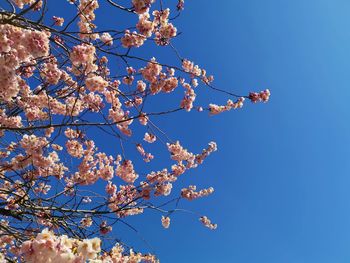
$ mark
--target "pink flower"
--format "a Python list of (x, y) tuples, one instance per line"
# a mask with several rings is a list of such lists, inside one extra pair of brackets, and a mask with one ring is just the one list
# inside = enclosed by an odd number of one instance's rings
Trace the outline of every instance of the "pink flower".
[(249, 98), (253, 103), (260, 102), (266, 102), (268, 101), (270, 96), (270, 92), (269, 89), (265, 89), (267, 90), (262, 91), (259, 93), (253, 92), (249, 93)]
[(136, 26), (136, 27), (140, 33), (146, 37), (150, 37), (151, 36), (154, 29), (154, 24), (153, 22), (149, 20), (149, 15), (150, 14), (146, 13), (139, 16), (139, 21)]
[(221, 113), (227, 111), (234, 109), (238, 109), (243, 107), (243, 103), (245, 99), (242, 97), (241, 97), (235, 102), (231, 101), (233, 100), (228, 100), (226, 105), (222, 106), (221, 106), (214, 104), (209, 104), (209, 110), (211, 115), (216, 115)]
[(155, 186), (155, 196), (166, 196), (170, 195), (172, 188), (172, 184), (170, 182), (166, 182), (168, 183), (159, 184)]
[(162, 225), (165, 229), (169, 228), (170, 224), (170, 217), (166, 217), (162, 216), (161, 221)]
[(64, 22), (64, 18), (60, 17), (53, 16), (53, 20), (54, 20), (56, 26), (62, 26)]
[(105, 191), (106, 189), (107, 194), (111, 195), (115, 194), (117, 190), (117, 186), (110, 181), (109, 181), (107, 185)]
[(139, 176), (135, 173), (132, 161), (128, 160), (124, 160), (121, 165), (120, 163), (117, 167), (116, 174), (126, 182), (129, 183), (134, 183), (134, 182), (138, 177)]
[(135, 47), (139, 47), (143, 45), (146, 38), (145, 36), (136, 32), (135, 31), (131, 33), (129, 30), (126, 30), (124, 35), (121, 39), (121, 44), (122, 42), (123, 47), (128, 48)]
[(113, 39), (111, 35), (108, 33), (107, 32), (103, 33), (100, 37), (101, 41), (105, 44), (109, 46), (113, 45)]
[(203, 223), (202, 224), (212, 230), (215, 230), (217, 228), (217, 224), (210, 223), (212, 222), (205, 216), (201, 216), (199, 220)]
[(106, 221), (104, 221), (100, 224), (99, 228), (100, 226), (100, 233), (103, 235), (105, 235), (112, 231), (112, 227), (110, 225), (109, 227)]
[(132, 3), (136, 13), (141, 14), (148, 12), (149, 9), (151, 5), (154, 1), (155, 0), (132, 0)]
[(138, 91), (143, 92), (145, 91), (146, 87), (146, 82), (145, 84), (142, 80), (138, 80), (137, 83), (137, 87)]
[(66, 143), (67, 152), (72, 156), (78, 158), (84, 157), (83, 156), (83, 146), (76, 140), (68, 140)]
[(172, 159), (179, 162), (188, 160), (193, 157), (193, 154), (188, 152), (186, 148), (185, 150), (180, 144), (179, 141), (176, 141), (176, 143), (169, 144), (169, 142), (167, 145), (168, 149), (171, 154), (171, 159)]
[(92, 92), (103, 92), (108, 85), (108, 82), (105, 80), (100, 76), (93, 76), (91, 77), (90, 77), (85, 80), (85, 84), (88, 89)]
[(146, 132), (144, 136), (144, 140), (149, 143), (152, 143), (156, 141), (156, 136), (152, 134), (150, 134)]
[(191, 201), (195, 199), (207, 196), (213, 193), (214, 192), (214, 188), (210, 187), (211, 188), (201, 190), (198, 192), (196, 192), (196, 186), (195, 186), (192, 185), (187, 188), (183, 188), (181, 191), (181, 195), (182, 197)]

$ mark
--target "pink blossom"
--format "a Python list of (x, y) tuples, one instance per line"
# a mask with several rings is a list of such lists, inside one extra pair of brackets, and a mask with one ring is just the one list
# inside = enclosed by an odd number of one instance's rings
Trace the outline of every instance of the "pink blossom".
[(199, 220), (203, 223), (202, 224), (212, 230), (215, 230), (217, 228), (217, 224), (215, 224), (211, 223), (211, 219), (210, 221), (206, 216), (201, 216)]
[(100, 76), (90, 76), (92, 77), (88, 77), (85, 81), (85, 84), (87, 88), (88, 89), (92, 92), (103, 92), (106, 87), (108, 86), (108, 82), (105, 80)]
[(145, 36), (136, 32), (135, 31), (131, 33), (129, 30), (126, 30), (124, 35), (121, 39), (121, 44), (122, 42), (123, 47), (128, 48), (135, 47), (139, 47), (143, 45), (145, 40), (146, 40)]
[(54, 20), (56, 26), (62, 26), (64, 22), (64, 18), (60, 17), (53, 16), (53, 20)]
[(141, 14), (148, 12), (149, 9), (151, 5), (154, 1), (155, 0), (132, 0), (132, 3), (136, 13)]
[(265, 89), (267, 90), (262, 91), (259, 93), (253, 92), (249, 93), (249, 98), (253, 103), (260, 102), (266, 102), (268, 101), (270, 96), (270, 92), (269, 89)]
[(201, 190), (198, 192), (196, 192), (196, 186), (195, 186), (192, 185), (187, 188), (183, 188), (181, 191), (181, 196), (186, 199), (190, 200), (190, 201), (195, 199), (207, 196), (213, 193), (214, 192), (214, 188), (210, 187), (211, 188)]
[(101, 41), (105, 44), (109, 46), (113, 45), (113, 39), (111, 35), (108, 33), (107, 32), (103, 33), (100, 37)]
[(129, 183), (134, 183), (134, 182), (138, 177), (139, 176), (135, 173), (132, 161), (128, 160), (124, 160), (122, 163), (117, 166), (116, 174), (126, 182)]
[(156, 136), (152, 134), (146, 132), (144, 136), (144, 140), (149, 143), (152, 143), (156, 141)]
[(168, 227), (169, 229), (170, 223), (170, 217), (166, 217), (162, 216), (161, 220), (162, 224), (163, 227), (167, 229)]
[(81, 158), (83, 155), (83, 146), (76, 140), (68, 140), (66, 143), (67, 152), (72, 156), (77, 158)]

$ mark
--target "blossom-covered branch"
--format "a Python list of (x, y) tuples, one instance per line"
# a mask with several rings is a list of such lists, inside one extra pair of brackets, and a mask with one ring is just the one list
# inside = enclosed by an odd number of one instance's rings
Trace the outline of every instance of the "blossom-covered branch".
[[(48, 10), (49, 0), (7, 0), (0, 4), (0, 241), (0, 261), (49, 262), (157, 262), (156, 256), (138, 253), (124, 248), (116, 236), (113, 246), (102, 245), (105, 236), (112, 233), (113, 226), (124, 221), (127, 217), (141, 214), (147, 209), (161, 213), (161, 223), (165, 229), (170, 226), (171, 213), (183, 211), (179, 206), (180, 199), (192, 200), (210, 195), (215, 190), (211, 187), (197, 191), (195, 186), (191, 185), (164, 202), (161, 197), (170, 197), (174, 185), (187, 171), (198, 167), (211, 154), (217, 150), (216, 142), (210, 142), (200, 153), (192, 153), (177, 140), (173, 140), (157, 125), (157, 119), (174, 113), (195, 111), (199, 114), (215, 115), (225, 111), (242, 108), (245, 100), (253, 102), (268, 102), (270, 91), (250, 92), (242, 96), (214, 86), (214, 77), (203, 68), (181, 55), (171, 41), (180, 34), (175, 25), (176, 19), (184, 8), (184, 0), (179, 0), (172, 13), (161, 1), (149, 0), (131, 0), (126, 7), (112, 0), (72, 0), (55, 3), (75, 10), (72, 18), (64, 17), (60, 14), (50, 14)], [(137, 23), (123, 29), (111, 29), (109, 25), (97, 25), (95, 12), (102, 5), (109, 5), (114, 13), (123, 12), (138, 19)], [(158, 61), (154, 56), (142, 57), (134, 51), (143, 47), (146, 42), (152, 42), (158, 49), (168, 45), (176, 55), (177, 61)], [(227, 104), (221, 106), (212, 102), (205, 105), (196, 104), (197, 93), (215, 91), (228, 96)], [(160, 169), (152, 169), (152, 160), (158, 156), (151, 151), (154, 144), (160, 144), (168, 153), (171, 164)], [(99, 146), (101, 135), (116, 142), (121, 146), (112, 153)], [(217, 226), (205, 216), (195, 213), (206, 227), (214, 230)], [(139, 155), (144, 164), (140, 166), (133, 156)], [(133, 145), (135, 151), (128, 150), (124, 145)], [(181, 99), (174, 102), (175, 94), (181, 94)], [(115, 61), (121, 65), (116, 70)], [(159, 97), (164, 102), (160, 106)]]

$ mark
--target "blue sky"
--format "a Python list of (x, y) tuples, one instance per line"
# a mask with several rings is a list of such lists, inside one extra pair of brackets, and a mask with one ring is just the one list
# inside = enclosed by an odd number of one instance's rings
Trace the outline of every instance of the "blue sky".
[[(177, 114), (157, 119), (157, 123), (174, 139), (178, 139), (191, 150), (198, 153), (211, 139), (217, 142), (219, 150), (208, 159), (204, 165), (185, 176), (177, 188), (195, 183), (200, 187), (214, 186), (216, 192), (210, 197), (192, 202), (182, 202), (182, 206), (208, 216), (220, 226), (214, 232), (201, 226), (196, 216), (179, 213), (173, 216), (171, 228), (165, 231), (160, 224), (160, 215), (153, 212), (127, 219), (139, 231), (139, 235), (122, 225), (114, 232), (125, 241), (135, 245), (135, 249), (150, 250), (138, 236), (144, 237), (162, 262), (179, 262), (300, 263), (344, 263), (350, 261), (350, 195), (349, 191), (350, 151), (349, 98), (350, 70), (350, 2), (346, 0), (234, 0), (216, 1), (203, 0), (199, 1), (186, 1), (185, 11), (175, 23), (182, 34), (174, 43), (183, 56), (195, 61), (215, 76), (214, 84), (218, 87), (241, 94), (270, 88), (272, 95), (269, 104), (247, 104), (243, 109), (211, 117), (204, 113)], [(126, 22), (120, 12), (106, 9), (99, 11), (101, 23), (119, 26)], [(224, 104), (228, 97), (210, 91), (203, 86), (197, 102)], [(164, 60), (175, 61), (169, 48), (155, 53), (146, 47), (142, 54), (159, 57)], [(169, 97), (164, 107), (178, 101)], [(58, 16), (62, 10), (59, 6), (54, 6)], [(101, 138), (100, 144), (111, 144)], [(169, 1), (173, 6), (177, 1)]]
[[(184, 227), (173, 226), (168, 252), (175, 245), (180, 252), (169, 255), (164, 247), (160, 250), (165, 262), (203, 262), (241, 262), (332, 263), (349, 262), (349, 173), (349, 142), (348, 105), (350, 76), (348, 72), (350, 38), (348, 13), (350, 6), (348, 1), (297, 0), (293, 1), (220, 1), (220, 5), (207, 1), (187, 1), (187, 8), (181, 20), (184, 30), (180, 49), (205, 65), (216, 77), (217, 86), (243, 93), (248, 90), (269, 87), (272, 92), (271, 101), (265, 105), (249, 105), (241, 111), (221, 115), (203, 121), (199, 119), (202, 139), (212, 138), (216, 140), (220, 149), (199, 172), (204, 182), (215, 186), (216, 194), (194, 207), (209, 214), (219, 225), (217, 232), (211, 233), (191, 226), (192, 235)], [(190, 235), (184, 242), (177, 240), (183, 233)], [(194, 125), (191, 132), (199, 129)]]

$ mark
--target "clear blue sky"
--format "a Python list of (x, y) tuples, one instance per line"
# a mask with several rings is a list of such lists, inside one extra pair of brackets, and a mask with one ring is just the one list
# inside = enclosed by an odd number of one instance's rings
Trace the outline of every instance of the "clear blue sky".
[[(212, 196), (195, 202), (182, 202), (183, 206), (208, 216), (220, 226), (214, 232), (201, 226), (196, 216), (179, 213), (173, 216), (171, 228), (165, 231), (160, 224), (160, 214), (148, 213), (128, 220), (148, 242), (163, 262), (169, 263), (182, 262), (293, 263), (341, 263), (350, 262), (350, 126), (349, 122), (350, 76), (350, 2), (346, 0), (238, 0), (214, 1), (210, 0), (192, 1), (188, 0), (184, 11), (180, 18), (175, 22), (182, 34), (175, 42), (182, 55), (196, 61), (215, 76), (215, 86), (246, 95), (251, 90), (271, 89), (272, 95), (269, 104), (253, 105), (249, 103), (241, 110), (227, 113), (209, 118), (206, 113), (178, 114), (156, 120), (172, 138), (181, 140), (191, 150), (198, 152), (212, 139), (218, 143), (219, 150), (208, 159), (203, 166), (191, 172), (183, 178), (178, 188), (192, 183), (202, 187), (213, 186), (216, 191)], [(122, 225), (114, 232), (124, 240), (145, 251), (149, 250), (136, 234)], [(107, 8), (99, 21), (113, 25), (121, 25), (125, 23), (117, 10), (109, 14)], [(203, 87), (199, 101), (225, 103), (227, 97), (214, 93)], [(172, 61), (163, 50), (158, 57)], [(178, 123), (189, 121), (185, 127)], [(166, 1), (174, 5), (176, 1)]]

